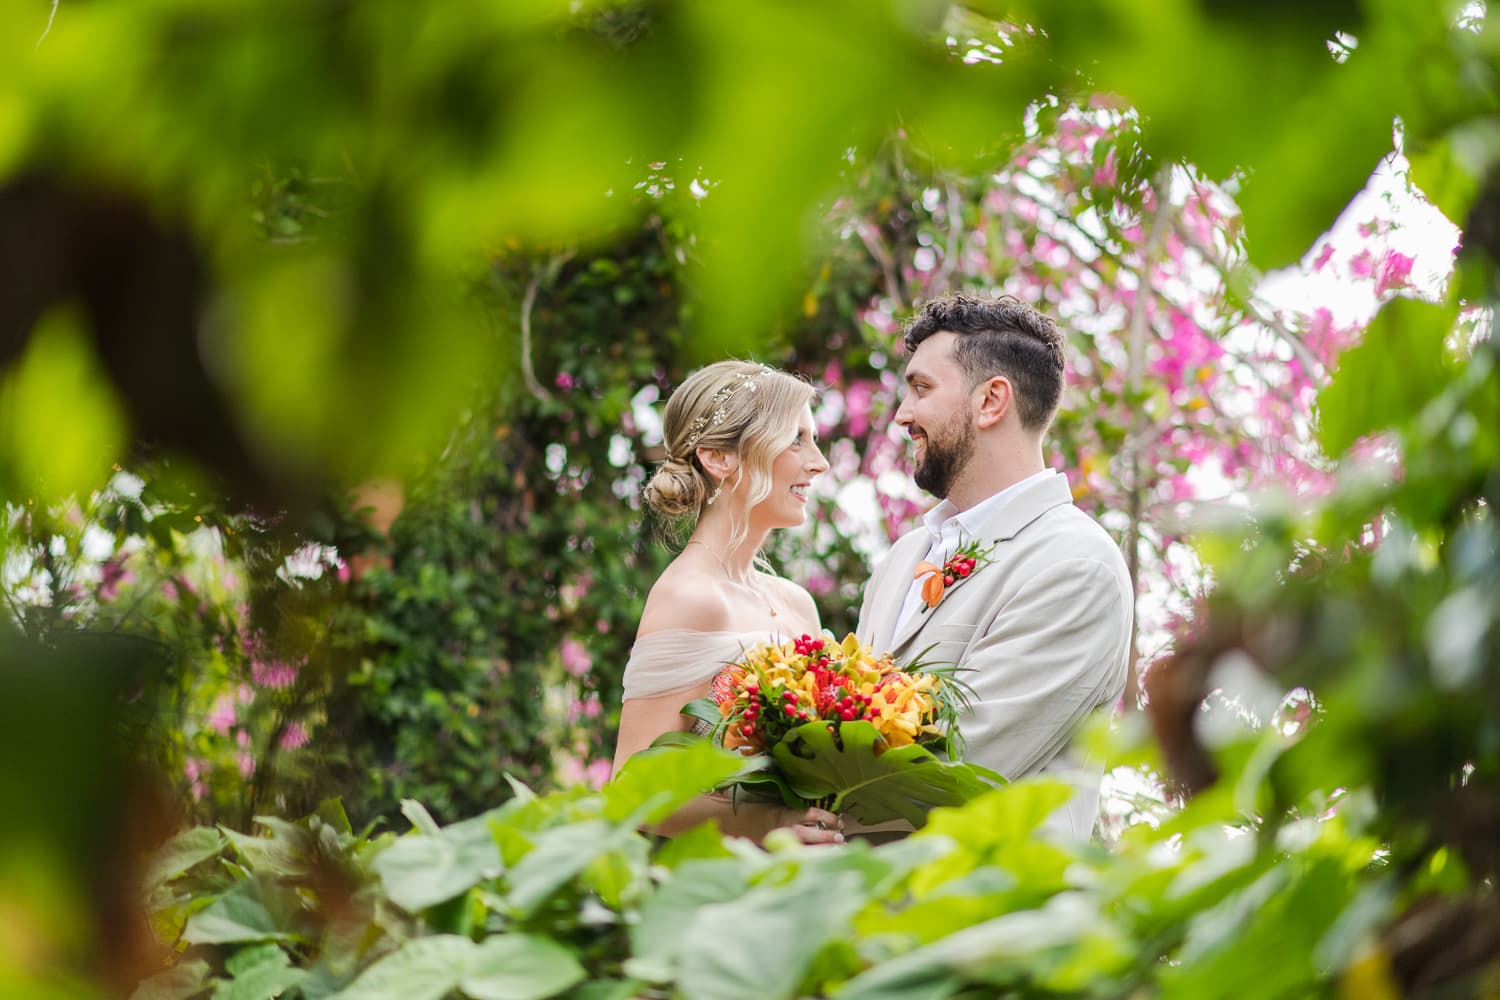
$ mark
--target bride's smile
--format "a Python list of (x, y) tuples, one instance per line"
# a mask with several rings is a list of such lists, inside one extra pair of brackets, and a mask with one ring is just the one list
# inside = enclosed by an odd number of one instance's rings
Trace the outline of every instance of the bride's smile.
[[(816, 428), (810, 408), (804, 408), (799, 420), (796, 436), (790, 445), (775, 458), (772, 464), (772, 490), (767, 500), (758, 505), (755, 514), (767, 513), (768, 527), (787, 527), (801, 524), (805, 519), (809, 488), (816, 477), (828, 469), (828, 464), (818, 446)], [(789, 504), (783, 499), (789, 493), (793, 501)]]

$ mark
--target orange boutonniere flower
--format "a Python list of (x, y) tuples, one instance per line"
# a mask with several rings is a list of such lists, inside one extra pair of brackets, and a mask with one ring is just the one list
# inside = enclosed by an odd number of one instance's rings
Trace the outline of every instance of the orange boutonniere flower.
[(948, 590), (972, 576), (978, 569), (992, 561), (990, 556), (993, 546), (982, 548), (976, 540), (959, 546), (954, 555), (941, 567), (925, 560), (918, 563), (914, 570), (914, 579), (922, 580), (921, 596), (926, 606), (922, 610), (922, 614), (937, 606)]

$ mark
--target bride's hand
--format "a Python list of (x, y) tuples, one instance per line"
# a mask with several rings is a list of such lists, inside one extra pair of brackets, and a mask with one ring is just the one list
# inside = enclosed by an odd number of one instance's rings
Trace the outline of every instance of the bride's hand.
[(822, 844), (844, 844), (843, 823), (839, 816), (819, 808), (810, 808), (804, 811), (784, 810), (786, 818), (784, 826), (789, 829), (805, 844), (815, 845)]

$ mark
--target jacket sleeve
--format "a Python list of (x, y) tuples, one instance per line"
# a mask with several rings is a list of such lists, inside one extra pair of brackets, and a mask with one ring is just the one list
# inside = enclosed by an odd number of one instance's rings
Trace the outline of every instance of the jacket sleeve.
[(1011, 779), (1026, 776), (1051, 761), (1065, 746), (1081, 722), (1098, 706), (1113, 703), (1123, 693), (1133, 610), (1132, 595), (1122, 573), (1106, 563), (1092, 559), (1066, 559), (1036, 574), (1001, 608), (982, 636), (971, 643), (960, 677), (975, 690), (971, 710), (960, 719), (960, 732), (967, 743), (966, 757)]

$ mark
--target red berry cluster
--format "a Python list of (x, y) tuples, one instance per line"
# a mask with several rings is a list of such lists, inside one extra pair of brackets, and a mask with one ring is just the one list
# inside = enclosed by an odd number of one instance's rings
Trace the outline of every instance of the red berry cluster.
[[(795, 653), (800, 656), (810, 656), (817, 653), (821, 653), (825, 646), (824, 640), (807, 634), (803, 635), (793, 640)], [(821, 661), (826, 665), (829, 657), (823, 656)]]
[(943, 577), (945, 586), (952, 586), (958, 579), (967, 577), (976, 569), (977, 561), (973, 556), (959, 555), (948, 561), (943, 568)]
[(750, 681), (744, 689), (747, 700), (747, 704), (741, 715), (743, 722), (740, 728), (740, 732), (745, 738), (754, 737), (760, 708), (759, 687), (754, 681)]

